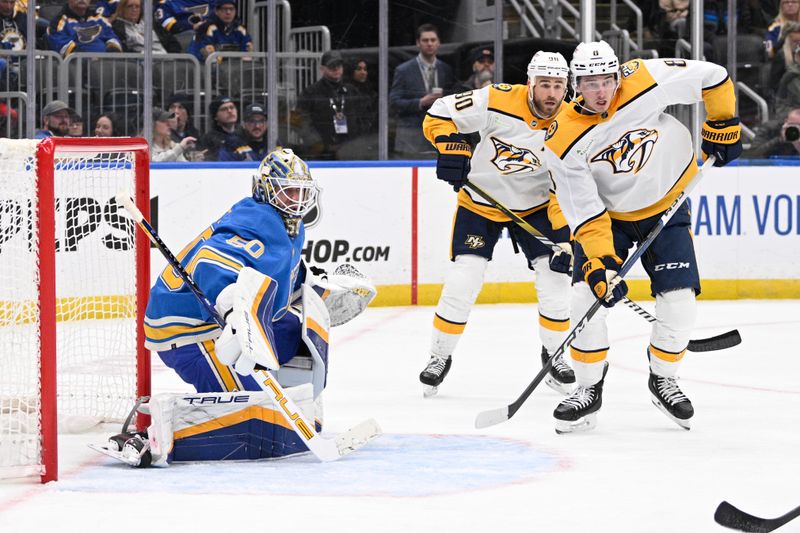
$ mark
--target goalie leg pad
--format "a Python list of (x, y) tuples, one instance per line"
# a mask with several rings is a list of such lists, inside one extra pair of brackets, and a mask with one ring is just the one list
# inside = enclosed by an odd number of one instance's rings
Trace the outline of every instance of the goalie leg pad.
[(649, 351), (650, 355), (650, 364), (652, 372), (663, 377), (671, 377), (675, 376), (681, 360), (685, 352), (696, 317), (696, 301), (695, 290), (691, 288), (685, 288), (656, 294), (656, 313), (657, 321), (653, 324)]
[[(270, 394), (266, 392), (235, 392), (230, 393), (196, 394), (163, 394), (153, 397), (150, 402), (152, 422), (148, 430), (149, 442), (153, 466), (165, 466), (174, 461), (206, 461), (255, 459), (281, 457), (307, 451), (307, 447), (283, 417), (281, 406), (275, 404)], [(317, 413), (317, 405), (313, 398), (313, 390), (310, 384), (284, 389), (310, 420), (316, 420), (317, 431), (321, 430), (321, 411)]]

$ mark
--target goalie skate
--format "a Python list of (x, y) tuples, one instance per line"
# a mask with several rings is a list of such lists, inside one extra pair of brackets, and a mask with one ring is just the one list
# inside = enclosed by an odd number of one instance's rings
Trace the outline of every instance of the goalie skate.
[(146, 432), (132, 434), (124, 433), (112, 436), (105, 445), (93, 444), (89, 444), (90, 448), (100, 453), (113, 458), (130, 466), (135, 467), (144, 468), (150, 466), (152, 458)]
[(555, 429), (556, 433), (561, 434), (592, 430), (596, 425), (597, 413), (602, 405), (602, 392), (604, 380), (609, 365), (605, 361), (601, 380), (594, 385), (586, 387), (579, 385), (572, 394), (561, 402), (554, 411), (554, 417), (556, 421)]
[(684, 394), (678, 386), (676, 378), (668, 378), (659, 376), (651, 373), (648, 381), (648, 385), (650, 390), (652, 403), (669, 418), (681, 427), (687, 430), (691, 429), (691, 419), (694, 413), (693, 407), (690, 401)]
[(452, 362), (452, 356), (443, 357), (435, 355), (432, 355), (425, 369), (421, 372), (419, 377), (420, 381), (423, 385), (423, 396), (427, 398), (438, 394), (438, 387), (443, 381), (450, 369)]
[[(570, 366), (564, 361), (563, 356), (560, 355), (554, 359), (549, 372), (545, 378), (545, 384), (555, 391), (565, 395), (569, 394), (573, 391), (576, 381), (574, 372)], [(542, 347), (541, 359), (544, 366), (550, 356), (545, 348)]]

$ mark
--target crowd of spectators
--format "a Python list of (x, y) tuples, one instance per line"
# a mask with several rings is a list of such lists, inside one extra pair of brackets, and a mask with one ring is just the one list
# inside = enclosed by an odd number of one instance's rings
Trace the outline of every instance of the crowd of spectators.
[[(142, 52), (149, 39), (156, 54), (191, 53), (202, 63), (214, 52), (253, 52), (254, 44), (237, 11), (237, 0), (158, 0), (155, 4), (152, 35), (144, 35), (143, 0), (64, 0), (61, 10), (47, 20), (37, 19), (36, 47), (57, 51), (63, 58), (77, 52)], [(281, 102), (279, 134), (298, 153), (307, 158), (337, 160), (377, 158), (378, 137), (378, 97), (375, 80), (370, 78), (370, 57), (330, 50), (321, 55), (318, 80), (302, 89), (289, 102)], [(800, 111), (800, 0), (741, 0), (737, 5), (737, 31), (750, 39), (739, 42), (741, 55), (753, 58), (753, 50), (743, 49), (757, 41), (759, 61), (746, 67), (758, 75), (745, 81), (767, 101), (771, 120), (762, 123), (756, 111), (739, 102), (743, 121), (755, 134), (749, 153), (754, 156), (795, 154), (799, 142), (792, 138)], [(460, 62), (440, 59), (441, 33), (435, 25), (423, 24), (415, 30), (415, 54), (395, 67), (390, 77), (389, 103), (390, 149), (391, 157), (416, 159), (434, 156), (432, 146), (423, 139), (420, 126), (427, 110), (441, 96), (482, 88), (494, 82), (495, 55), (492, 47), (478, 45), (455, 56)], [(268, 122), (265, 98), (220, 94), (213, 99), (207, 118), (207, 131), (198, 131), (192, 118), (197, 114), (192, 96), (185, 91), (157, 100), (164, 108), (153, 113), (153, 159), (169, 161), (258, 161), (267, 150)], [(64, 102), (53, 100), (42, 109), (36, 135), (103, 136), (142, 134), (132, 130), (126, 112), (117, 113), (102, 109), (89, 109), (85, 121)], [(654, 47), (661, 57), (674, 55), (676, 39), (688, 39), (692, 3), (688, 0), (643, 0), (638, 3), (644, 18), (645, 48)], [(703, 17), (706, 58), (727, 66), (725, 59), (728, 21), (726, 1), (705, 0)], [(26, 15), (19, 0), (0, 0), (0, 50), (24, 50), (28, 44)], [(14, 57), (0, 57), (0, 78), (8, 91), (19, 71), (13, 68)], [(18, 113), (7, 100), (0, 105), (0, 124), (17, 119)], [(633, 18), (627, 24), (631, 31), (635, 26)]]

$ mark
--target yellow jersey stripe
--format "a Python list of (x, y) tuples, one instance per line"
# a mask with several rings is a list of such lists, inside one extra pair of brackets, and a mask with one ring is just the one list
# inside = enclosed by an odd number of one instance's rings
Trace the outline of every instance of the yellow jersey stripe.
[(651, 355), (661, 360), (669, 362), (677, 362), (681, 360), (685, 354), (686, 348), (680, 352), (671, 352), (659, 349), (654, 346), (650, 343), (649, 350)]
[(442, 318), (437, 314), (435, 314), (433, 324), (434, 328), (444, 333), (451, 334), (462, 334), (465, 328), (466, 322), (462, 323), (452, 322)]
[[(463, 187), (457, 197), (458, 206), (462, 207), (489, 220), (496, 222), (509, 222), (510, 218), (498, 209), (488, 205), (479, 203), (472, 199)], [(523, 218), (546, 207), (549, 203), (546, 201), (543, 203), (525, 210), (510, 210)]]
[(449, 135), (458, 131), (456, 126), (452, 119), (448, 118), (447, 119), (426, 114), (422, 126), (424, 136), (429, 142), (433, 144), (436, 137), (442, 135)]
[(580, 350), (574, 347), (570, 347), (572, 360), (584, 363), (595, 363), (600, 362), (606, 359), (608, 351), (608, 348), (604, 348), (599, 350), (587, 351)]
[(611, 229), (611, 219), (607, 211), (603, 210), (602, 212), (584, 222), (574, 230), (575, 237), (583, 248), (584, 252), (589, 259), (596, 257), (600, 257), (616, 254), (613, 243), (613, 235)]
[(193, 326), (177, 325), (161, 327), (151, 327), (145, 323), (144, 328), (145, 336), (150, 340), (154, 342), (163, 342), (172, 338), (176, 338), (188, 335), (198, 335), (218, 329), (219, 326), (215, 324), (206, 324), (198, 326)]
[(707, 88), (703, 88), (702, 95), (707, 115), (707, 120), (724, 120), (732, 118), (736, 113), (736, 103), (734, 87), (731, 79), (727, 76), (720, 84)]

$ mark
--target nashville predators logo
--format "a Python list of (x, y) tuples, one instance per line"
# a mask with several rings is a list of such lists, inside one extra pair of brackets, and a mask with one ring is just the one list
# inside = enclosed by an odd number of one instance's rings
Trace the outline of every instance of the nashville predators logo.
[(465, 245), (470, 248), (473, 249), (481, 248), (485, 246), (485, 242), (483, 237), (478, 235), (473, 235), (469, 234), (465, 241)]
[(491, 136), (495, 149), (495, 155), (491, 162), (501, 171), (506, 174), (510, 174), (535, 171), (542, 166), (539, 158), (535, 156), (531, 150), (517, 147)]
[(614, 174), (631, 172), (638, 173), (648, 161), (658, 137), (657, 130), (637, 129), (626, 133), (617, 141), (609, 146), (592, 158), (590, 162), (598, 162), (605, 161), (612, 165)]

